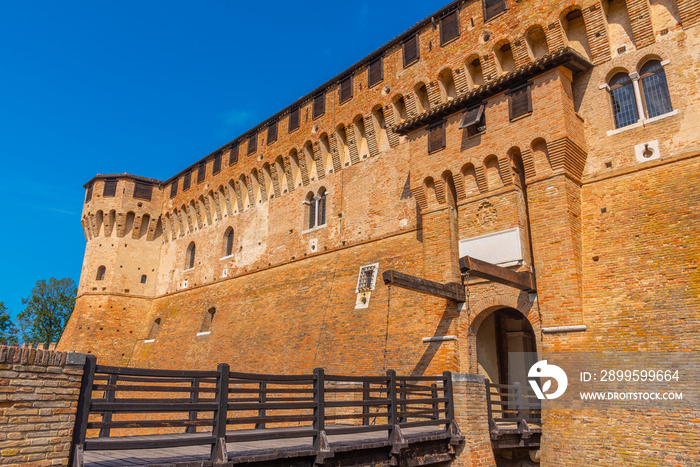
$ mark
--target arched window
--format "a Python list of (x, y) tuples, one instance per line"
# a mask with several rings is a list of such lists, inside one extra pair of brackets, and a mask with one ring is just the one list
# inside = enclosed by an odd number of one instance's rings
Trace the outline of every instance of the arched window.
[(186, 266), (185, 264), (186, 269), (190, 269), (194, 268), (195, 265), (196, 247), (194, 242), (191, 242), (187, 249), (186, 262)]
[(325, 226), (326, 222), (326, 197), (327, 193), (325, 188), (321, 187), (315, 196), (313, 192), (309, 192), (304, 202), (306, 209), (306, 225), (308, 229), (313, 229), (319, 227)]
[(205, 314), (202, 323), (200, 327), (200, 333), (207, 333), (211, 331), (211, 328), (216, 311), (216, 307), (211, 307)]
[(636, 103), (635, 93), (632, 81), (627, 73), (623, 72), (619, 72), (610, 79), (609, 84), (611, 95), (614, 118), (616, 128), (621, 128), (635, 123), (639, 120), (639, 116)]
[(100, 281), (104, 280), (106, 271), (106, 267), (104, 266), (99, 266), (97, 272), (96, 276), (96, 280)]
[(667, 81), (663, 67), (658, 60), (649, 60), (640, 70), (640, 74), (644, 100), (648, 119), (671, 112), (673, 109), (670, 98)]
[(150, 331), (148, 336), (148, 340), (154, 340), (156, 337), (158, 333), (161, 322), (161, 318), (157, 318), (153, 323)]
[(234, 232), (232, 227), (230, 227), (225, 231), (224, 238), (224, 244), (225, 248), (224, 249), (225, 257), (231, 256), (233, 253), (233, 248)]

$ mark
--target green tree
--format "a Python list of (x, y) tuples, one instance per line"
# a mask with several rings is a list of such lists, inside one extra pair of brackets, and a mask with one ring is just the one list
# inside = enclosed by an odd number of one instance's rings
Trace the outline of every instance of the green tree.
[(38, 280), (29, 297), (22, 299), (22, 304), (27, 307), (17, 316), (18, 321), (24, 324), (22, 331), (24, 340), (28, 342), (43, 342), (47, 343), (56, 342), (60, 337), (73, 310), (77, 290), (74, 282), (71, 278), (56, 279), (52, 277), (48, 281)]
[(0, 344), (17, 343), (17, 330), (12, 321), (3, 302), (0, 302)]

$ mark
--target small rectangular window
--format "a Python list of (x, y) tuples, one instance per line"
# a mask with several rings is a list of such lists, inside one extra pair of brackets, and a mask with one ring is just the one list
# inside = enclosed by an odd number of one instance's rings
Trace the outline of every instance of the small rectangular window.
[(133, 197), (138, 199), (142, 199), (150, 201), (152, 197), (152, 184), (148, 183), (136, 181), (134, 185), (134, 190)]
[(187, 191), (190, 187), (191, 183), (191, 171), (187, 171), (189, 172), (186, 172), (183, 178), (183, 191)]
[(103, 196), (104, 197), (113, 197), (116, 195), (117, 183), (117, 179), (106, 179), (104, 183)]
[(312, 118), (317, 118), (321, 116), (325, 113), (325, 91), (316, 95), (313, 100), (313, 105)]
[(507, 93), (509, 102), (509, 115), (511, 121), (517, 118), (528, 114), (532, 112), (532, 105), (530, 89), (530, 83), (512, 90)]
[(446, 144), (446, 126), (444, 121), (443, 121), (428, 127), (428, 152), (431, 153), (445, 148)]
[(220, 152), (214, 157), (213, 168), (212, 173), (215, 174), (219, 173), (221, 170), (221, 161), (222, 157)]
[(419, 59), (420, 55), (419, 48), (419, 39), (418, 32), (407, 39), (403, 43), (403, 66), (406, 67), (415, 62)]
[(277, 141), (278, 133), (278, 122), (275, 120), (276, 121), (272, 122), (268, 125), (267, 134), (267, 143), (268, 145), (273, 143), (273, 142)]
[(299, 107), (292, 109), (289, 114), (288, 131), (291, 132), (299, 128), (300, 124), (299, 113)]
[(444, 45), (454, 39), (460, 36), (460, 32), (459, 19), (458, 15), (458, 11), (455, 11), (443, 17), (440, 21), (440, 33), (441, 45)]
[(93, 188), (93, 184), (90, 184), (87, 189), (85, 201), (86, 202), (90, 201), (92, 197)]
[(380, 56), (376, 58), (369, 63), (368, 70), (368, 86), (371, 87), (375, 85), (383, 80), (383, 57)]
[(238, 161), (238, 156), (239, 148), (238, 143), (234, 143), (231, 147), (229, 155), (229, 166), (236, 164)]
[(484, 103), (466, 110), (463, 115), (464, 115), (459, 127), (461, 129), (466, 129), (468, 136), (473, 136), (482, 132), (485, 130), (485, 105)]
[(483, 4), (484, 20), (485, 22), (506, 10), (506, 0), (482, 0)]
[(353, 84), (352, 75), (349, 75), (341, 80), (340, 84), (339, 95), (339, 100), (341, 104), (349, 100), (353, 97)]
[(172, 182), (171, 187), (170, 194), (170, 198), (174, 198), (177, 194), (178, 188), (179, 179), (176, 179)]
[(205, 180), (206, 172), (206, 162), (203, 162), (198, 165), (197, 179), (197, 183), (201, 183)]
[(369, 291), (374, 290), (376, 282), (378, 267), (379, 262), (371, 265), (361, 266), (358, 277), (356, 293), (366, 292)]
[(248, 146), (247, 153), (249, 156), (257, 151), (257, 134), (255, 133), (251, 135), (250, 135), (248, 139), (247, 146)]

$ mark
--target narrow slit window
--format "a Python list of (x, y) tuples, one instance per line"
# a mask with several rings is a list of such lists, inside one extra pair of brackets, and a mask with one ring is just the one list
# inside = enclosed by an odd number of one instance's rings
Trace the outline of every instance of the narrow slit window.
[(446, 136), (445, 121), (433, 125), (428, 128), (428, 152), (431, 153), (445, 148), (446, 144)]
[(443, 17), (440, 21), (440, 33), (441, 45), (444, 45), (454, 39), (460, 36), (460, 32), (458, 12), (455, 11)]
[(383, 59), (380, 55), (380, 57), (376, 58), (369, 63), (368, 70), (368, 86), (371, 87), (377, 84), (383, 80)]
[(469, 137), (480, 133), (485, 130), (485, 113), (484, 115), (485, 103), (472, 108), (465, 111), (464, 115), (459, 127), (461, 129), (466, 129)]
[(339, 95), (339, 100), (341, 104), (350, 100), (353, 96), (353, 84), (352, 75), (349, 75), (341, 80), (340, 84)]
[(651, 60), (644, 65), (640, 71), (643, 94), (648, 118), (651, 118), (669, 113), (673, 111), (671, 100), (665, 73), (662, 64), (657, 60)]
[(299, 111), (299, 107), (292, 109), (289, 114), (289, 118), (288, 131), (291, 132), (299, 128), (300, 124)]
[(225, 245), (224, 256), (227, 257), (232, 255), (233, 253), (233, 249), (234, 233), (233, 228), (229, 227), (226, 232), (224, 238)]
[(90, 184), (87, 188), (86, 196), (85, 201), (86, 202), (90, 201), (92, 197), (93, 189), (93, 184)]
[(278, 122), (275, 120), (276, 121), (272, 122), (268, 125), (267, 136), (267, 143), (268, 145), (273, 143), (277, 141), (278, 133)]
[(191, 242), (189, 246), (188, 246), (186, 258), (186, 266), (185, 264), (186, 269), (190, 269), (194, 268), (195, 264), (196, 252), (196, 247), (194, 242)]
[(198, 165), (197, 176), (197, 183), (201, 183), (205, 180), (206, 172), (206, 163), (201, 163)]
[(321, 116), (325, 113), (325, 91), (316, 95), (313, 100), (313, 105), (312, 118), (317, 118)]
[(213, 171), (212, 169), (213, 174), (218, 174), (221, 170), (221, 160), (222, 158), (220, 153), (214, 157), (213, 167)]
[(104, 183), (103, 196), (104, 197), (113, 197), (116, 195), (117, 183), (117, 179), (106, 179)]
[(514, 89), (508, 93), (509, 107), (509, 116), (511, 121), (517, 118), (532, 113), (532, 104), (530, 88), (530, 83)]
[(418, 32), (407, 39), (403, 43), (403, 66), (406, 67), (420, 59), (419, 44), (419, 37)]
[(248, 139), (248, 145), (247, 154), (250, 155), (256, 152), (257, 150), (257, 134), (255, 133), (251, 135), (250, 135)]
[(146, 275), (142, 275), (141, 278), (140, 282), (143, 284), (146, 284), (147, 282), (147, 277)]
[(609, 83), (612, 105), (616, 128), (621, 128), (635, 123), (639, 120), (639, 116), (637, 108), (635, 93), (632, 81), (627, 73), (621, 72), (613, 76)]

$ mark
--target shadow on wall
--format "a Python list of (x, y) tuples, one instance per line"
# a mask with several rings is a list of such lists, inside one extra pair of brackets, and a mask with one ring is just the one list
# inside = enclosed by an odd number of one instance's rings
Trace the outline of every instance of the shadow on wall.
[[(423, 375), (437, 353), (443, 342), (429, 342), (424, 352), (419, 361), (411, 372), (411, 376), (419, 376)], [(434, 337), (443, 336), (445, 331), (449, 330), (453, 320), (457, 317), (454, 304), (447, 304), (444, 308), (441, 318), (435, 329)]]

